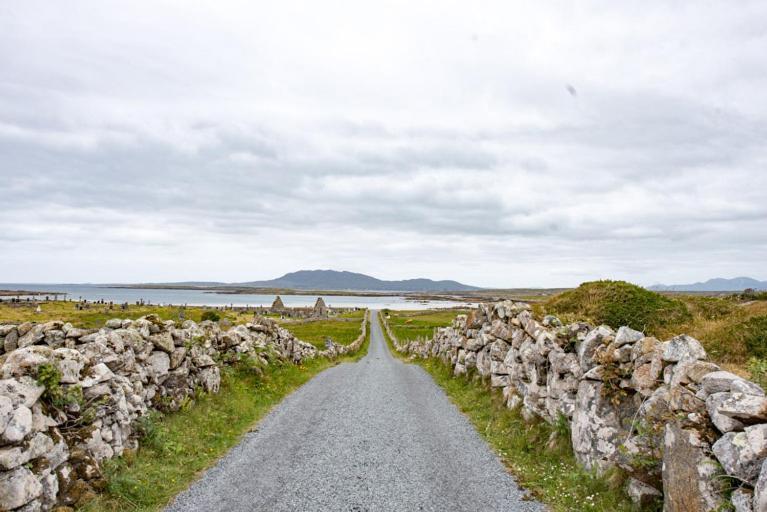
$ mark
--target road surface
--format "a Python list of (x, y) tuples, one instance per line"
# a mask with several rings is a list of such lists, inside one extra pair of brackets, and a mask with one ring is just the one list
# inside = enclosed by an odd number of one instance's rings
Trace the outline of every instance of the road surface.
[(545, 507), (528, 499), (466, 418), (456, 408), (422, 368), (405, 364), (392, 356), (385, 343), (377, 318), (373, 316), (371, 323), (371, 342), (368, 354), (357, 363), (345, 363), (322, 372), (282, 402), (241, 442), (167, 508), (168, 512), (263, 511), (542, 511)]

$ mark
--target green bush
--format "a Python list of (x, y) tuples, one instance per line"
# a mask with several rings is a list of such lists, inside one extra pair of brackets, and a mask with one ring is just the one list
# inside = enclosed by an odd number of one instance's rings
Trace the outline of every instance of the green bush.
[(83, 396), (81, 387), (79, 385), (69, 386), (63, 386), (61, 383), (61, 373), (56, 365), (47, 363), (37, 367), (36, 378), (37, 382), (45, 388), (43, 395), (43, 399), (56, 408), (63, 408), (71, 405), (83, 403)]
[(577, 288), (552, 297), (543, 307), (547, 313), (570, 315), (599, 324), (605, 324), (615, 328), (625, 325), (644, 332), (652, 334), (654, 330), (673, 325), (679, 325), (692, 320), (692, 315), (682, 301), (662, 295), (623, 281), (604, 280), (584, 283)]
[(767, 316), (757, 316), (744, 321), (733, 329), (742, 339), (750, 355), (759, 358), (763, 358), (767, 357)]
[(214, 311), (209, 310), (204, 312), (203, 312), (201, 316), (201, 321), (205, 321), (208, 320), (216, 322), (220, 320), (220, 315)]

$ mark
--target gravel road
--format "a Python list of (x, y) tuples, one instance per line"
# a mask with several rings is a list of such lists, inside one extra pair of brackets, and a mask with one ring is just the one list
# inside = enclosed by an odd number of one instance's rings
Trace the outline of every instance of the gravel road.
[(425, 371), (416, 365), (406, 365), (392, 356), (385, 344), (377, 318), (372, 316), (370, 349), (367, 356), (357, 363), (345, 363), (322, 372), (282, 402), (239, 444), (168, 507), (167, 511), (541, 511), (543, 506), (527, 499), (497, 458), (472, 427)]

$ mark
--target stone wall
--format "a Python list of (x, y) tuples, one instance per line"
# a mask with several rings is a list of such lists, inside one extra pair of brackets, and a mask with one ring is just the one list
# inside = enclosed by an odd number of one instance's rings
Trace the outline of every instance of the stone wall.
[(761, 387), (722, 369), (708, 360), (700, 342), (684, 334), (663, 342), (623, 326), (616, 331), (606, 326), (593, 327), (585, 323), (563, 324), (551, 315), (538, 322), (524, 303), (503, 302), (481, 306), (470, 314), (458, 316), (451, 327), (436, 330), (433, 339), (400, 343), (385, 323), (385, 328), (399, 351), (421, 357), (438, 357), (452, 366), (456, 377), (471, 371), (488, 378), (491, 386), (501, 390), (509, 408), (519, 408), (526, 419), (539, 418), (550, 423), (565, 419), (570, 425), (572, 445), (577, 461), (585, 467), (601, 472), (617, 466), (628, 474), (626, 491), (635, 503), (648, 504), (662, 499), (665, 512), (685, 512), (729, 510), (767, 512), (767, 399)]
[(42, 324), (0, 325), (0, 511), (12, 510), (28, 512), (52, 509), (55, 505), (75, 505), (82, 497), (105, 485), (99, 463), (138, 446), (138, 421), (151, 410), (174, 411), (193, 398), (196, 391), (217, 392), (220, 384), (220, 367), (249, 357), (262, 367), (278, 361), (299, 362), (319, 356), (334, 357), (357, 349), (364, 342), (367, 315), (362, 323), (360, 338), (348, 347), (332, 344), (322, 351), (298, 339), (271, 320), (262, 319), (223, 331), (216, 323), (186, 321), (180, 325), (151, 316), (135, 320), (110, 319), (102, 329), (82, 329), (57, 321)]

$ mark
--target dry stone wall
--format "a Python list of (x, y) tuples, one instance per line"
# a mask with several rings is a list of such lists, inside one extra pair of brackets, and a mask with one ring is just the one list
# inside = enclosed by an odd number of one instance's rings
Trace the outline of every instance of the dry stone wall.
[(767, 399), (762, 388), (707, 361), (706, 352), (698, 341), (684, 334), (663, 342), (626, 327), (614, 330), (606, 326), (594, 327), (582, 322), (564, 325), (553, 315), (537, 321), (526, 304), (505, 301), (481, 306), (467, 315), (459, 315), (450, 327), (437, 329), (432, 339), (400, 343), (385, 323), (387, 332), (399, 351), (419, 357), (439, 357), (452, 366), (456, 377), (471, 371), (488, 378), (492, 387), (501, 389), (509, 408), (519, 408), (526, 419), (540, 418), (551, 423), (565, 419), (570, 425), (572, 445), (578, 463), (601, 473), (616, 466), (628, 474), (626, 491), (634, 502), (645, 505), (662, 499), (666, 512), (687, 512), (733, 510), (740, 512), (767, 512)]
[(57, 321), (40, 324), (0, 325), (0, 511), (45, 511), (60, 505), (73, 505), (105, 484), (99, 463), (138, 446), (137, 422), (151, 410), (174, 411), (191, 399), (197, 391), (219, 392), (221, 367), (250, 357), (263, 367), (279, 361), (300, 362), (320, 356), (333, 357), (355, 350), (364, 342), (367, 316), (363, 322), (360, 337), (349, 346), (331, 344), (322, 351), (298, 339), (270, 319), (262, 319), (225, 330), (210, 321), (198, 323), (188, 320), (180, 325), (149, 316), (136, 320), (110, 319), (102, 329), (82, 329)]

